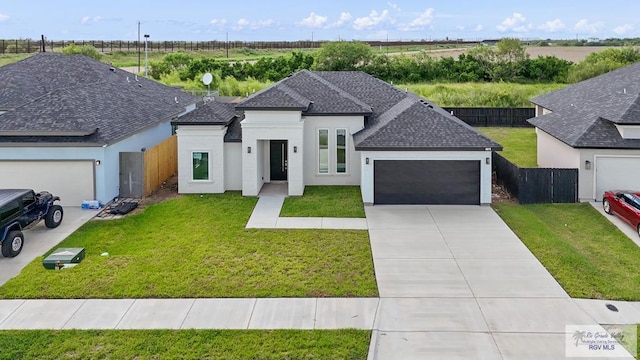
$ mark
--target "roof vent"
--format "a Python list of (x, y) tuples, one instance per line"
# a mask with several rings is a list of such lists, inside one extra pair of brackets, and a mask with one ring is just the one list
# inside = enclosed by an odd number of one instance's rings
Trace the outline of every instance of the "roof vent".
[(140, 84), (137, 85), (141, 88), (143, 86)]
[(177, 105), (179, 102), (177, 97), (178, 96), (174, 97), (174, 100)]
[(115, 68), (114, 67), (110, 67), (110, 69), (109, 69), (111, 72), (115, 72)]
[(626, 88), (623, 89), (623, 90), (624, 95), (625, 94), (627, 93)]
[(135, 81), (138, 82), (139, 81), (138, 78), (137, 74), (135, 74)]
[(428, 104), (427, 107), (433, 109), (434, 107), (430, 104)]
[(130, 83), (130, 80), (128, 76), (126, 78), (127, 83)]

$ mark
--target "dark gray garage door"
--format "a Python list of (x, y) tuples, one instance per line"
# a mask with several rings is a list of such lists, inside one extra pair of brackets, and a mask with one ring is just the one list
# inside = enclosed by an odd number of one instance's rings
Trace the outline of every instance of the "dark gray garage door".
[(480, 204), (480, 161), (420, 160), (375, 160), (374, 165), (374, 204)]

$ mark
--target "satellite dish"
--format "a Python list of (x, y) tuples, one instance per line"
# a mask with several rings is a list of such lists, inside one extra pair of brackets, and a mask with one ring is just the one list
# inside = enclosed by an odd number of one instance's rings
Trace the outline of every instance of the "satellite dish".
[(209, 85), (212, 83), (213, 77), (211, 73), (207, 72), (208, 73), (205, 73), (202, 79), (202, 82), (206, 85), (208, 86)]

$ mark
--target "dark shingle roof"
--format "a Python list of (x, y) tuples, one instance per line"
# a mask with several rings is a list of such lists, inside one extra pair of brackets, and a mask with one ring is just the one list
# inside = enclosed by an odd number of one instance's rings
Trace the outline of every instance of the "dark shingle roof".
[[(414, 150), (418, 149), (433, 150), (470, 150), (501, 149), (500, 145), (494, 142), (442, 109), (363, 72), (314, 72), (303, 70), (240, 102), (238, 108), (244, 110), (295, 109), (301, 110), (305, 116), (324, 115), (365, 115), (367, 119), (363, 130), (353, 136), (357, 150)], [(292, 98), (305, 99), (305, 102), (289, 103)], [(300, 105), (306, 105), (308, 100), (308, 108)]]
[(554, 112), (531, 119), (530, 123), (569, 145), (574, 147), (603, 148), (640, 148), (640, 141), (633, 139), (622, 139), (614, 124), (627, 125), (640, 125), (640, 63), (637, 63), (532, 99), (534, 103)]
[(197, 98), (181, 91), (112, 67), (81, 55), (69, 55), (45, 53), (36, 55), (15, 63), (0, 67), (0, 109), (9, 110), (0, 116), (0, 143), (73, 143), (85, 145), (100, 145), (111, 144), (145, 129), (177, 116), (185, 111), (185, 107), (197, 102)]
[(236, 115), (235, 105), (228, 103), (224, 103), (215, 101), (211, 101), (203, 104), (196, 109), (173, 121), (172, 124), (193, 125), (203, 124), (216, 125), (228, 125), (233, 120)]

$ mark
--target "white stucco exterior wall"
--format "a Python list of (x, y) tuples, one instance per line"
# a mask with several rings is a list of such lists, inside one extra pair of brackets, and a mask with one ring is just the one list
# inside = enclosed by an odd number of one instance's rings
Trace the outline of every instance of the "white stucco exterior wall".
[(224, 173), (225, 191), (238, 191), (242, 190), (242, 145), (240, 142), (224, 143)]
[[(361, 180), (360, 165), (360, 154), (356, 152), (352, 135), (364, 128), (364, 116), (310, 116), (304, 118), (305, 125), (304, 134), (305, 147), (304, 152), (304, 173), (305, 185), (359, 185)], [(345, 174), (336, 172), (336, 129), (347, 129), (347, 171)], [(320, 174), (318, 169), (319, 161), (319, 146), (318, 129), (327, 129), (329, 134), (329, 174)]]
[[(176, 131), (178, 138), (178, 193), (224, 193), (225, 189), (225, 167), (224, 136), (227, 130), (224, 126), (203, 125), (201, 126), (181, 126)], [(193, 180), (192, 155), (195, 152), (209, 152), (209, 180)]]
[[(596, 199), (596, 181), (598, 158), (615, 157), (635, 157), (640, 161), (640, 150), (614, 149), (580, 149), (580, 162), (581, 166), (579, 168), (579, 199), (582, 201), (587, 201), (602, 200), (600, 199)], [(629, 171), (621, 168), (618, 173), (610, 174), (610, 176), (622, 176), (636, 172), (638, 171)], [(591, 169), (587, 170), (585, 167), (586, 160), (591, 162)], [(630, 190), (636, 190), (635, 188)]]
[(537, 142), (537, 162), (539, 167), (544, 168), (578, 168), (580, 164), (580, 155), (579, 151), (564, 143), (540, 129), (536, 128)]
[[(491, 204), (492, 186), (491, 180), (492, 170), (491, 163), (486, 164), (486, 158), (491, 159), (491, 151), (434, 151), (430, 152), (426, 151), (364, 151), (360, 153), (361, 169), (361, 191), (364, 204), (374, 204), (374, 161), (379, 160), (475, 160), (480, 161), (480, 204)], [(369, 158), (369, 164), (366, 164), (366, 158)]]
[[(265, 181), (269, 181), (268, 177), (269, 165), (269, 140), (286, 140), (288, 149), (288, 168), (287, 172), (288, 192), (289, 196), (301, 196), (304, 191), (304, 171), (303, 162), (305, 149), (304, 144), (304, 121), (301, 115), (301, 111), (255, 111), (245, 111), (245, 118), (241, 123), (243, 133), (242, 148), (242, 188), (244, 196), (257, 196)], [(293, 146), (297, 147), (297, 152), (293, 151)], [(247, 150), (251, 146), (251, 153)]]

